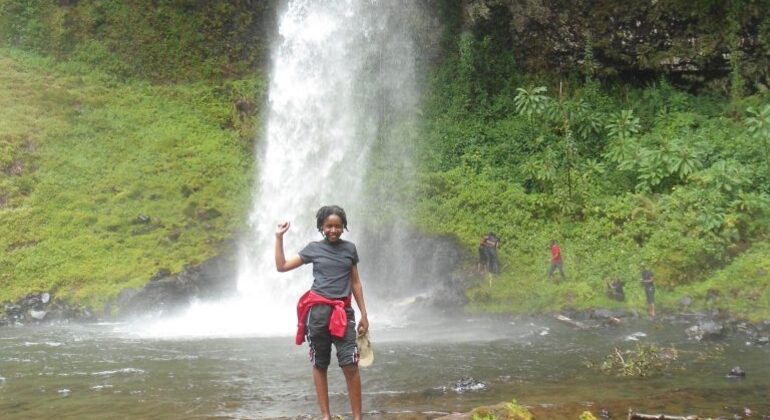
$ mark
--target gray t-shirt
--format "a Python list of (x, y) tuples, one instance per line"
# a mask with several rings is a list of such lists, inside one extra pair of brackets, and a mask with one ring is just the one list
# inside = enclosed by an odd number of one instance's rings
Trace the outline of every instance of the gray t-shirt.
[(311, 290), (327, 298), (334, 299), (349, 297), (352, 290), (352, 268), (360, 261), (354, 243), (342, 240), (332, 243), (324, 239), (320, 241), (312, 242), (298, 253), (304, 264), (313, 263), (313, 272), (314, 280)]

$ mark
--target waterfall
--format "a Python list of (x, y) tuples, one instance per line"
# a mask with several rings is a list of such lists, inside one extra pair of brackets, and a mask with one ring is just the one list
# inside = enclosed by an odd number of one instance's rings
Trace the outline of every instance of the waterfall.
[[(312, 269), (307, 265), (288, 273), (277, 273), (274, 266), (274, 232), (277, 223), (286, 219), (293, 224), (283, 239), (287, 257), (294, 255), (309, 241), (322, 239), (315, 225), (315, 212), (321, 205), (337, 204), (346, 209), (350, 229), (342, 238), (357, 242), (381, 209), (392, 185), (378, 177), (373, 168), (394, 177), (410, 176), (411, 167), (409, 134), (388, 135), (385, 128), (414, 115), (418, 95), (416, 87), (414, 47), (408, 26), (418, 16), (416, 2), (408, 0), (291, 0), (280, 14), (277, 40), (273, 50), (265, 129), (256, 151), (258, 173), (249, 220), (249, 232), (241, 243), (239, 260), (238, 297), (225, 302), (197, 302), (180, 318), (160, 320), (148, 328), (151, 335), (291, 335), (296, 322), (295, 307), (297, 298), (312, 285)], [(370, 278), (363, 278), (367, 301), (379, 299), (366, 292), (368, 282), (388, 281), (388, 266), (378, 272), (363, 270)], [(394, 253), (387, 252), (402, 267), (409, 249)], [(405, 236), (397, 227), (381, 226), (394, 232), (391, 238)], [(364, 268), (368, 262), (363, 256), (374, 256), (376, 252), (361, 252)], [(388, 247), (380, 242), (371, 247)]]

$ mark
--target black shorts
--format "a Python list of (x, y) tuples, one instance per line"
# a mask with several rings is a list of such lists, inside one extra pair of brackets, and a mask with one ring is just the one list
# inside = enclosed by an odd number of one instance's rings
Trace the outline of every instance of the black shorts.
[(654, 300), (655, 288), (653, 284), (644, 284), (647, 302), (649, 304), (653, 304)]
[(306, 338), (309, 344), (309, 357), (314, 366), (323, 369), (328, 368), (331, 360), (331, 345), (335, 346), (338, 363), (340, 367), (352, 364), (357, 364), (359, 359), (359, 351), (356, 344), (356, 330), (355, 313), (352, 307), (345, 308), (347, 316), (347, 326), (344, 338), (334, 337), (330, 334), (329, 325), (332, 309), (330, 305), (319, 304), (313, 306), (309, 309), (305, 323)]

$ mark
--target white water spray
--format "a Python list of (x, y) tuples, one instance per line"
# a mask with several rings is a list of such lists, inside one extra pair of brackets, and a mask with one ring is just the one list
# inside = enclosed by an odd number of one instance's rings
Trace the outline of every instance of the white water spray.
[(172, 336), (291, 335), (296, 322), (295, 307), (297, 298), (312, 285), (312, 271), (308, 265), (289, 273), (277, 274), (274, 265), (274, 231), (278, 221), (287, 220), (293, 224), (284, 240), (287, 257), (294, 255), (309, 241), (322, 238), (315, 228), (315, 211), (323, 204), (338, 204), (347, 210), (350, 231), (344, 237), (355, 242), (365, 223), (364, 214), (371, 214), (369, 207), (380, 203), (366, 203), (362, 191), (369, 167), (370, 154), (386, 109), (407, 113), (415, 106), (414, 60), (411, 42), (401, 28), (388, 26), (404, 22), (401, 17), (413, 15), (414, 2), (363, 0), (294, 0), (289, 2), (279, 21), (279, 40), (274, 50), (269, 89), (269, 111), (267, 116), (265, 137), (257, 153), (259, 173), (249, 220), (252, 233), (242, 242), (238, 280), (239, 297), (226, 302), (196, 303), (182, 317), (160, 320), (142, 328), (142, 334), (163, 337)]

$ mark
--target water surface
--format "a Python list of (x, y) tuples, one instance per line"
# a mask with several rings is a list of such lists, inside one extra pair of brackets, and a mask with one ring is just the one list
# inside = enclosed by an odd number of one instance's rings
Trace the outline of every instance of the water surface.
[[(515, 399), (542, 418), (575, 418), (584, 410), (606, 409), (616, 418), (624, 418), (629, 407), (641, 412), (731, 417), (749, 408), (757, 419), (770, 414), (770, 348), (747, 345), (739, 335), (715, 343), (696, 343), (686, 340), (684, 332), (687, 325), (633, 320), (619, 326), (580, 331), (551, 319), (487, 319), (470, 317), (438, 321), (427, 320), (418, 324), (371, 332), (376, 352), (375, 364), (362, 371), (365, 410), (374, 418), (433, 418), (445, 413), (465, 412), (477, 406)], [(149, 338), (143, 335), (141, 324), (95, 324), (0, 328), (0, 419), (53, 418), (309, 418), (317, 413), (306, 346), (294, 346), (292, 337)], [(668, 374), (651, 378), (612, 378), (584, 366), (586, 360), (600, 361), (615, 347), (634, 348), (634, 340), (678, 348), (680, 361)], [(349, 413), (341, 371), (331, 366), (329, 373), (332, 410), (340, 414)], [(468, 375), (486, 384), (485, 390), (459, 392), (454, 389), (455, 382)], [(744, 380), (731, 380), (724, 376), (736, 364), (748, 373)]]

